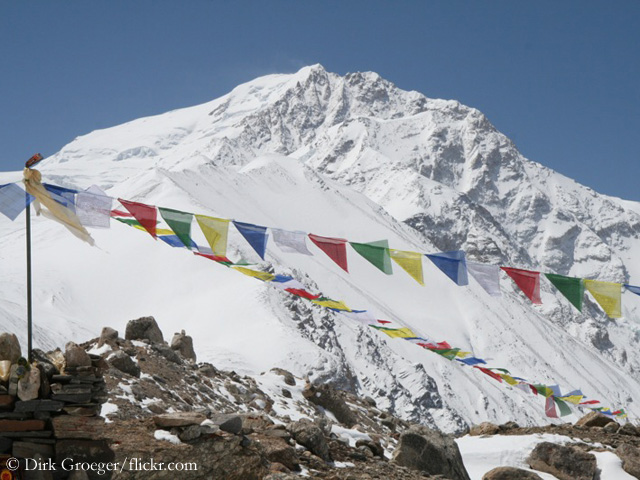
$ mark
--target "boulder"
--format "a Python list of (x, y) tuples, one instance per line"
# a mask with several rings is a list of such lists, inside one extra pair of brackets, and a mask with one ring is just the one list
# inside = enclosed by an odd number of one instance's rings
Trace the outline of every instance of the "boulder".
[(618, 423), (614, 421), (614, 422), (607, 423), (603, 428), (604, 431), (608, 433), (617, 433), (620, 427)]
[(213, 414), (209, 420), (221, 430), (237, 435), (241, 433), (243, 425), (243, 420), (239, 415), (227, 414)]
[(153, 420), (156, 425), (161, 428), (184, 427), (192, 425), (199, 425), (206, 420), (206, 416), (204, 414), (196, 412), (178, 412), (174, 413), (170, 413), (158, 415), (153, 417)]
[(262, 453), (270, 462), (282, 464), (290, 470), (299, 470), (299, 459), (295, 448), (290, 445), (282, 438), (259, 435), (256, 435), (257, 444)]
[(469, 435), (472, 436), (491, 435), (495, 435), (499, 433), (501, 429), (498, 425), (493, 424), (489, 422), (484, 422), (480, 424), (472, 426), (469, 431)]
[(41, 374), (39, 369), (34, 365), (18, 382), (17, 395), (20, 400), (25, 401), (36, 399), (37, 400), (41, 384)]
[(7, 360), (12, 363), (16, 363), (18, 359), (22, 356), (21, 351), (20, 344), (16, 335), (10, 333), (4, 332), (0, 334), (0, 360)]
[(272, 368), (271, 371), (283, 377), (285, 384), (289, 385), (290, 386), (295, 386), (296, 382), (295, 378), (292, 373), (284, 369), (275, 367), (277, 368)]
[(106, 344), (112, 347), (116, 347), (118, 338), (118, 331), (110, 327), (103, 327), (101, 334), (99, 338), (97, 346), (100, 347)]
[(347, 404), (343, 398), (343, 394), (327, 384), (323, 384), (318, 386), (307, 383), (302, 394), (307, 400), (332, 412), (338, 421), (347, 427), (351, 427), (357, 423), (357, 417)]
[(482, 480), (543, 480), (540, 476), (533, 472), (514, 467), (510, 467), (498, 467), (491, 470), (483, 475)]
[(164, 339), (161, 331), (153, 317), (142, 317), (134, 320), (130, 320), (127, 324), (125, 332), (125, 339), (130, 340), (147, 340), (152, 343), (164, 343)]
[(622, 434), (620, 435), (635, 436), (640, 436), (640, 430), (630, 422), (627, 422), (621, 426), (617, 433)]
[(433, 475), (441, 475), (452, 480), (470, 480), (457, 445), (452, 437), (420, 425), (414, 425), (401, 434), (399, 443), (393, 455), (393, 461), (399, 465)]
[(565, 446), (547, 442), (542, 442), (536, 446), (530, 455), (527, 461), (532, 469), (552, 474), (560, 480), (593, 480), (596, 474), (597, 468), (597, 464), (595, 456), (573, 447)]
[(140, 377), (141, 370), (139, 366), (131, 357), (121, 350), (118, 350), (109, 356), (107, 360), (110, 365), (124, 373), (128, 374), (135, 377)]
[(622, 461), (622, 467), (624, 471), (640, 480), (640, 447), (635, 447), (627, 443), (623, 443), (617, 448), (615, 452)]
[(301, 444), (314, 454), (326, 461), (332, 461), (328, 445), (321, 429), (311, 421), (306, 419), (302, 419), (300, 420), (289, 424), (288, 429), (291, 434), (297, 443)]
[(91, 359), (86, 351), (81, 347), (73, 342), (68, 342), (65, 346), (65, 351), (64, 355), (65, 361), (65, 368), (90, 367), (91, 365)]
[(153, 344), (151, 348), (160, 355), (169, 361), (178, 364), (182, 364), (182, 360), (180, 356), (172, 349), (168, 346), (164, 344), (156, 343), (158, 344)]
[(196, 355), (193, 346), (193, 340), (191, 336), (186, 335), (185, 330), (183, 330), (179, 333), (175, 333), (171, 341), (171, 348), (177, 351), (185, 358), (194, 362), (196, 362)]
[(614, 420), (596, 411), (592, 411), (583, 417), (575, 423), (576, 426), (593, 427), (603, 427), (609, 423), (614, 422)]

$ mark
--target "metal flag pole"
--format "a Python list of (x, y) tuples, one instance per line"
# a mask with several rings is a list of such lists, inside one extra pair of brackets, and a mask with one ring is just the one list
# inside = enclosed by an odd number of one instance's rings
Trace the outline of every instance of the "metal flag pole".
[[(26, 252), (27, 274), (27, 331), (28, 341), (27, 354), (29, 362), (33, 361), (32, 350), (32, 290), (31, 247), (31, 214), (29, 197), (29, 193), (25, 192), (26, 212)], [(25, 167), (29, 168), (37, 164), (37, 163), (44, 158), (38, 153), (34, 155), (26, 162)]]

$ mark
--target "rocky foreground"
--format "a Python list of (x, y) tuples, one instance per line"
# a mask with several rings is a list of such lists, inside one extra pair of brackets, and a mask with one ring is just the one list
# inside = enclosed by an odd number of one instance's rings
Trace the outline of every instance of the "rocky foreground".
[[(92, 478), (153, 479), (176, 478), (176, 472), (165, 467), (170, 464), (180, 469), (180, 478), (207, 479), (291, 479), (303, 476), (328, 479), (470, 479), (455, 438), (422, 426), (409, 424), (377, 408), (375, 401), (338, 390), (327, 384), (315, 385), (278, 367), (253, 378), (219, 370), (209, 363), (197, 363), (192, 339), (181, 331), (167, 344), (153, 317), (146, 317), (129, 322), (123, 339), (116, 330), (105, 327), (100, 337), (80, 345), (68, 344), (64, 351), (35, 351), (32, 365), (21, 357), (20, 347), (14, 335), (0, 333), (0, 473), (8, 454), (22, 459), (21, 473), (25, 479)], [(467, 435), (484, 437), (553, 434), (569, 438), (570, 442), (557, 443), (541, 441), (527, 455), (527, 470), (507, 465), (482, 473), (483, 480), (532, 479), (542, 478), (534, 471), (545, 472), (564, 480), (609, 480), (600, 475), (594, 452), (616, 452), (626, 473), (640, 480), (640, 430), (630, 423), (621, 425), (602, 415), (593, 412), (575, 424), (520, 428), (515, 422), (499, 426), (486, 423), (471, 428)], [(118, 467), (102, 472), (88, 468), (93, 461)], [(60, 468), (66, 458), (85, 467), (73, 469)], [(34, 469), (34, 464), (53, 465), (55, 469)]]

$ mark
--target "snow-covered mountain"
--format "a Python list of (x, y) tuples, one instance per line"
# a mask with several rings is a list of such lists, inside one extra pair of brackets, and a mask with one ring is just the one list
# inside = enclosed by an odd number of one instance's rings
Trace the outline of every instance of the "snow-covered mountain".
[[(431, 253), (463, 248), (471, 260), (595, 279), (640, 283), (640, 204), (599, 194), (525, 157), (478, 111), (454, 101), (430, 99), (419, 93), (402, 91), (373, 72), (339, 76), (314, 65), (289, 75), (272, 75), (256, 79), (211, 102), (80, 136), (41, 165), (44, 181), (76, 188), (97, 184), (113, 196), (198, 213), (363, 242), (387, 239), (393, 248)], [(52, 221), (34, 219), (35, 346), (52, 347), (70, 336), (84, 339), (106, 325), (122, 328), (128, 319), (153, 314), (165, 331), (185, 329), (196, 338), (199, 358), (249, 374), (280, 367), (372, 397), (402, 417), (450, 430), (481, 421), (535, 423), (546, 421), (542, 401), (410, 344), (381, 334), (180, 249), (173, 249), (125, 225), (115, 224), (108, 230), (93, 230), (98, 248), (86, 246)], [(639, 297), (624, 293), (622, 319), (610, 321), (592, 299), (581, 314), (547, 282), (543, 281), (542, 306), (534, 306), (505, 275), (502, 281), (503, 298), (490, 297), (473, 279), (468, 287), (458, 287), (425, 260), (425, 287), (421, 287), (399, 268), (387, 277), (350, 249), (348, 274), (309, 242), (312, 257), (281, 252), (271, 241), (265, 258), (280, 273), (290, 273), (311, 289), (411, 327), (416, 332), (450, 342), (534, 382), (557, 383), (564, 389), (581, 388), (586, 395), (640, 415)], [(24, 335), (24, 232), (22, 216), (15, 223), (0, 219), (0, 329)], [(229, 257), (260, 260), (238, 233), (231, 231)], [(0, 183), (19, 180), (20, 172), (0, 174)]]

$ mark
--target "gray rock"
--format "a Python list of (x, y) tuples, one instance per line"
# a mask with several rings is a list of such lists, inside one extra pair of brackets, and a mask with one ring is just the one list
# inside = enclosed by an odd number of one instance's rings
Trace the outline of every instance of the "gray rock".
[(624, 471), (640, 480), (640, 448), (631, 445), (626, 443), (624, 443), (617, 447), (615, 452), (622, 461), (622, 467)]
[(110, 327), (103, 327), (97, 346), (100, 347), (107, 344), (113, 347), (117, 346), (118, 335), (118, 331)]
[(575, 423), (576, 426), (593, 427), (603, 427), (609, 423), (614, 422), (614, 420), (596, 411), (594, 411), (589, 413), (583, 417)]
[(285, 384), (289, 385), (290, 386), (295, 386), (296, 382), (295, 378), (292, 373), (284, 369), (280, 368), (272, 368), (271, 371), (283, 377)]
[(196, 362), (196, 355), (193, 346), (193, 340), (191, 336), (186, 335), (185, 330), (183, 330), (179, 333), (175, 333), (173, 337), (171, 343), (171, 348), (178, 351), (185, 358)]
[(603, 427), (603, 430), (608, 433), (617, 433), (620, 427), (618, 423), (614, 421), (607, 424)]
[(303, 390), (302, 394), (307, 400), (332, 412), (338, 421), (347, 427), (351, 427), (357, 423), (357, 418), (355, 414), (346, 403), (343, 397), (343, 393), (338, 391), (328, 384), (323, 384), (318, 386), (308, 383)]
[(182, 364), (183, 362), (180, 356), (172, 349), (168, 346), (164, 344), (156, 343), (157, 344), (152, 344), (151, 348), (160, 355), (167, 359), (167, 360), (177, 364)]
[(16, 335), (10, 333), (4, 332), (0, 334), (0, 360), (8, 360), (14, 363), (22, 356), (21, 351), (20, 344)]
[(189, 442), (193, 441), (197, 439), (201, 436), (202, 432), (200, 425), (192, 425), (185, 428), (178, 436), (179, 439), (184, 442)]
[(228, 414), (215, 414), (211, 416), (210, 421), (217, 425), (221, 430), (237, 435), (241, 433), (243, 424), (242, 418), (238, 415)]
[(70, 368), (85, 367), (91, 366), (91, 359), (87, 353), (84, 349), (73, 342), (68, 342), (65, 346), (65, 351), (64, 355), (66, 368)]
[(170, 413), (158, 415), (153, 417), (153, 420), (156, 425), (161, 428), (184, 427), (192, 425), (200, 425), (207, 418), (204, 414), (196, 412), (177, 412), (175, 413)]
[(535, 447), (528, 459), (528, 463), (532, 469), (552, 474), (560, 480), (593, 480), (597, 470), (597, 464), (595, 456), (591, 454), (575, 448), (556, 444), (548, 442), (542, 442)]
[(161, 331), (153, 317), (143, 317), (129, 321), (127, 324), (125, 332), (125, 339), (130, 340), (147, 340), (152, 343), (164, 343), (164, 339)]
[(124, 373), (128, 374), (135, 377), (140, 377), (141, 370), (137, 363), (128, 355), (124, 352), (119, 350), (109, 356), (107, 360), (110, 365)]
[(332, 461), (328, 445), (321, 429), (309, 420), (305, 419), (301, 419), (300, 421), (292, 422), (287, 428), (297, 443), (301, 444), (308, 449), (314, 454), (326, 461)]
[(632, 424), (629, 421), (621, 426), (617, 433), (622, 434), (620, 435), (636, 436), (640, 436), (640, 432), (637, 427), (636, 427)]
[(470, 436), (495, 435), (500, 432), (500, 427), (496, 425), (489, 422), (484, 422), (480, 424), (472, 426), (469, 431)]
[(39, 390), (41, 385), (40, 374), (40, 370), (34, 366), (18, 381), (17, 396), (23, 401), (33, 400), (38, 398)]
[(452, 437), (420, 425), (413, 425), (400, 436), (399, 444), (393, 455), (393, 461), (399, 465), (433, 475), (442, 475), (453, 480), (470, 480), (457, 445)]
[(481, 480), (543, 480), (540, 476), (533, 472), (513, 467), (497, 467), (484, 474)]

